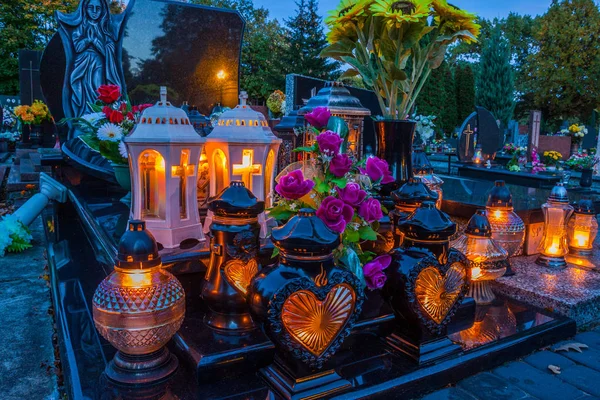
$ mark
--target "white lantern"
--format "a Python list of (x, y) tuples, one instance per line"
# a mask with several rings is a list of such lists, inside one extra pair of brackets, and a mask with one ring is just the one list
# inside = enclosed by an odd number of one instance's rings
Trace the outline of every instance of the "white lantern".
[(254, 110), (246, 104), (247, 96), (246, 92), (241, 92), (239, 105), (232, 109), (222, 113), (214, 129), (206, 138), (205, 150), (208, 158), (210, 177), (210, 196), (215, 196), (234, 181), (242, 181), (249, 190), (260, 200), (265, 201), (266, 207), (270, 207), (272, 203), (273, 186), (278, 150), (282, 141), (273, 134), (263, 114)]
[(200, 221), (196, 193), (197, 169), (199, 159), (205, 139), (195, 131), (183, 109), (172, 106), (166, 99), (166, 87), (161, 87), (160, 101), (145, 110), (131, 134), (124, 139), (128, 149), (133, 184), (131, 205), (133, 218), (146, 221), (147, 228), (164, 248), (174, 248), (179, 246), (181, 242), (187, 239), (205, 240)]

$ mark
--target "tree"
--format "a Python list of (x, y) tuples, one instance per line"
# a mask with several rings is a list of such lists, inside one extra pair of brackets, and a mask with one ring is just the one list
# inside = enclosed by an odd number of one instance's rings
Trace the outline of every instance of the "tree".
[(326, 37), (324, 33), (322, 19), (318, 14), (318, 0), (298, 0), (296, 3), (297, 8), (295, 17), (285, 20), (286, 30), (285, 34), (287, 43), (285, 55), (286, 72), (299, 74), (327, 80), (332, 80), (336, 78), (339, 64), (328, 59), (321, 58), (319, 55), (321, 51), (327, 44)]
[(479, 72), (477, 76), (477, 105), (484, 107), (492, 113), (501, 123), (506, 128), (509, 121), (512, 117), (514, 106), (514, 84), (512, 67), (510, 63), (511, 55), (508, 42), (502, 33), (499, 26), (496, 26), (489, 40), (483, 45), (479, 66)]
[(600, 12), (593, 0), (553, 0), (548, 12), (540, 18), (540, 28), (536, 35), (537, 47), (528, 57), (527, 75), (534, 102), (543, 110), (546, 120), (552, 125), (558, 126), (558, 121), (564, 118), (577, 118), (587, 120), (598, 103), (600, 96), (600, 48), (598, 44), (600, 40)]
[(456, 94), (457, 112), (458, 124), (461, 124), (471, 113), (475, 111), (475, 81), (473, 71), (469, 63), (459, 63), (455, 69), (455, 78)]
[(193, 3), (237, 10), (242, 16), (246, 22), (244, 37), (242, 45), (240, 87), (248, 92), (250, 98), (259, 101), (265, 101), (269, 94), (276, 89), (283, 89), (285, 85), (285, 74), (283, 67), (284, 32), (278, 21), (269, 19), (269, 11), (263, 7), (255, 8), (251, 0), (192, 0)]
[(18, 50), (22, 49), (43, 50), (56, 30), (56, 23), (54, 17), (54, 11), (71, 12), (76, 8), (78, 1), (74, 0), (47, 0), (41, 1), (13, 0), (1, 0), (0, 5), (0, 93), (13, 95), (19, 92)]

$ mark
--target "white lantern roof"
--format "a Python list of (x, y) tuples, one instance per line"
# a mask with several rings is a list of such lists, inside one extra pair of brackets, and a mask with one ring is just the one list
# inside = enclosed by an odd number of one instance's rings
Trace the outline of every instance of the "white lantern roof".
[(166, 87), (160, 87), (160, 100), (155, 105), (144, 110), (138, 122), (131, 133), (123, 140), (128, 143), (143, 143), (154, 144), (177, 143), (203, 143), (204, 139), (197, 133), (184, 110), (174, 106), (167, 100), (167, 92)]
[(254, 110), (246, 103), (248, 96), (246, 92), (242, 91), (239, 97), (241, 102), (234, 109), (228, 110), (222, 113), (212, 131), (207, 137), (207, 141), (231, 142), (246, 143), (271, 143), (279, 140), (273, 133), (269, 126), (267, 121), (263, 114)]

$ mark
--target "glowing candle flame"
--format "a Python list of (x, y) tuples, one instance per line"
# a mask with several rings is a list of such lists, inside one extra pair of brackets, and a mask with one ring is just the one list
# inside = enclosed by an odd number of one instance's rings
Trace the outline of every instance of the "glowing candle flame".
[(573, 237), (573, 243), (575, 247), (584, 248), (588, 248), (589, 246), (590, 237), (589, 232), (581, 231), (575, 231)]
[(473, 280), (477, 280), (482, 277), (482, 271), (480, 267), (473, 267), (471, 271), (471, 279)]

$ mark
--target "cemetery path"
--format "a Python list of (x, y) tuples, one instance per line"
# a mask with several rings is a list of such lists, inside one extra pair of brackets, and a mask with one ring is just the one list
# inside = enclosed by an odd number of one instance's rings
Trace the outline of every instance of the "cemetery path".
[[(564, 341), (548, 348), (532, 354), (520, 360), (508, 363), (491, 371), (480, 373), (463, 380), (453, 387), (445, 388), (425, 396), (420, 400), (498, 400), (529, 399), (552, 400), (590, 399), (600, 398), (600, 327), (594, 330), (577, 334), (572, 340)], [(580, 348), (581, 353), (572, 347), (567, 351), (557, 349), (567, 344), (584, 343), (588, 348)]]
[(33, 247), (19, 254), (6, 254), (0, 261), (0, 337), (3, 343), (0, 347), (0, 397), (4, 400), (21, 399), (59, 399), (58, 380), (55, 370), (55, 362), (53, 340), (54, 335), (50, 291), (46, 266), (44, 236), (41, 218), (37, 218), (30, 226), (33, 238)]

